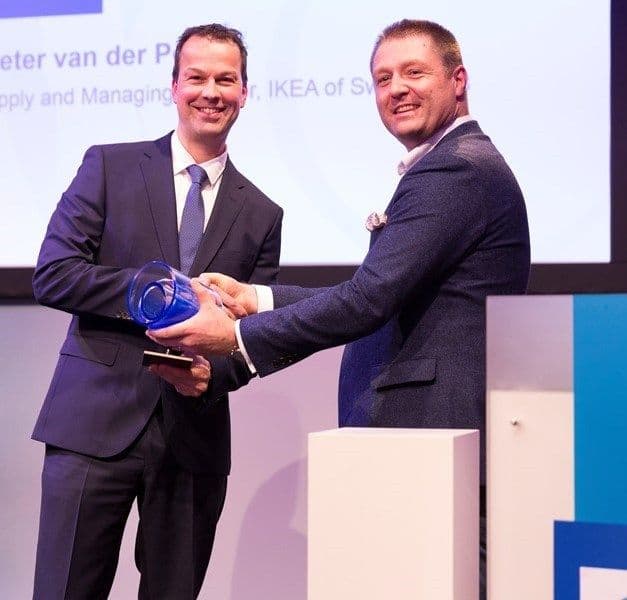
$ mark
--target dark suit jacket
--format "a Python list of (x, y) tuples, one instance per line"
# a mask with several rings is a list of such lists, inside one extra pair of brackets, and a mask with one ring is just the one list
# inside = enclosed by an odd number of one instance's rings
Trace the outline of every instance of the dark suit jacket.
[(241, 333), (247, 352), (262, 377), (324, 348), (349, 342), (343, 358), (339, 389), (339, 425), (404, 427), (477, 428), (485, 431), (485, 297), (490, 294), (520, 294), (526, 291), (529, 268), (529, 238), (526, 212), (521, 191), (506, 162), (473, 120), (452, 130), (402, 178), (386, 210), (388, 224), (372, 233), (369, 252), (351, 280), (324, 290), (310, 290), (294, 287), (272, 287), (278, 310), (249, 317), (241, 321)]
[[(178, 238), (170, 140), (170, 134), (156, 141), (91, 147), (86, 153), (81, 167), (53, 213), (39, 256), (33, 280), (34, 294), (40, 303), (74, 314), (45, 400), (32, 437), (55, 446), (98, 457), (110, 457), (126, 450), (144, 427), (162, 396), (165, 425), (174, 451), (183, 467), (226, 475), (230, 466), (230, 431), (227, 392), (247, 382), (250, 377), (244, 364), (227, 358), (212, 361), (214, 379), (208, 395), (201, 403), (181, 396), (141, 365), (143, 349), (155, 346), (144, 336), (144, 330), (127, 319), (126, 290), (137, 269), (155, 258), (179, 268)], [(273, 283), (278, 272), (282, 210), (237, 171), (229, 159), (225, 169), (216, 202), (191, 271), (192, 276), (208, 270), (225, 272), (236, 278), (257, 283)]]

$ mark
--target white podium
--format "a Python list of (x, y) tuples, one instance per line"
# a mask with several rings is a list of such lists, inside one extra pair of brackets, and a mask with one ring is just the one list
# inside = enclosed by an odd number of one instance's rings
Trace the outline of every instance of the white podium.
[(387, 597), (396, 600), (478, 600), (478, 542), (479, 434), (476, 430), (343, 428), (309, 434), (308, 491), (308, 600), (380, 600)]

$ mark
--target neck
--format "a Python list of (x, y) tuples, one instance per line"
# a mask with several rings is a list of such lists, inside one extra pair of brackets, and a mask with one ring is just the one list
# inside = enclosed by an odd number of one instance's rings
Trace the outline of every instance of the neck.
[(180, 129), (177, 129), (177, 134), (181, 143), (185, 149), (192, 157), (197, 164), (205, 162), (217, 157), (224, 153), (226, 149), (226, 144), (224, 139), (200, 140), (188, 139)]
[(467, 100), (464, 98), (462, 101), (458, 102), (455, 113), (455, 116), (453, 120), (456, 118), (469, 115), (469, 109)]

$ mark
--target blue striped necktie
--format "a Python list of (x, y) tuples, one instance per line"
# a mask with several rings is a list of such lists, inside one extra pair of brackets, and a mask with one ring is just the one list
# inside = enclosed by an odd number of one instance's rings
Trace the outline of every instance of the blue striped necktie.
[(188, 274), (195, 258), (204, 230), (204, 205), (201, 193), (202, 186), (208, 179), (207, 173), (200, 165), (193, 164), (187, 168), (192, 182), (186, 200), (181, 219), (179, 234), (179, 243), (180, 265), (182, 273)]

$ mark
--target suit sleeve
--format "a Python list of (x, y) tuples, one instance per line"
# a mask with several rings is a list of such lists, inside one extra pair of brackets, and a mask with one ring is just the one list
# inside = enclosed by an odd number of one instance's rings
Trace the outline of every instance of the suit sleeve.
[[(281, 242), (281, 235), (283, 211), (277, 207), (274, 220), (259, 250), (254, 269), (248, 282), (267, 285), (273, 284), (276, 280), (279, 270), (279, 265)], [(242, 356), (231, 357), (212, 357), (210, 361), (212, 366), (212, 381), (207, 400), (218, 398), (247, 384), (252, 377), (251, 372)]]
[(327, 288), (307, 288), (290, 285), (276, 285), (271, 286), (274, 303), (274, 308), (280, 308), (320, 293)]
[(136, 270), (98, 265), (98, 254), (105, 221), (106, 200), (105, 167), (103, 148), (91, 147), (86, 153), (77, 174), (67, 190), (62, 196), (51, 218), (39, 255), (33, 278), (33, 289), (35, 297), (41, 304), (76, 314), (86, 313), (115, 318), (126, 311), (126, 290)]
[(290, 365), (314, 352), (351, 341), (371, 333), (388, 321), (416, 291), (434, 284), (479, 240), (485, 228), (482, 183), (469, 163), (460, 159), (444, 167), (432, 167), (408, 173), (401, 181), (389, 207), (387, 225), (374, 233), (369, 252), (351, 280), (325, 290), (320, 293), (270, 312), (253, 315), (242, 320), (240, 330), (247, 351), (259, 374), (263, 376)]

